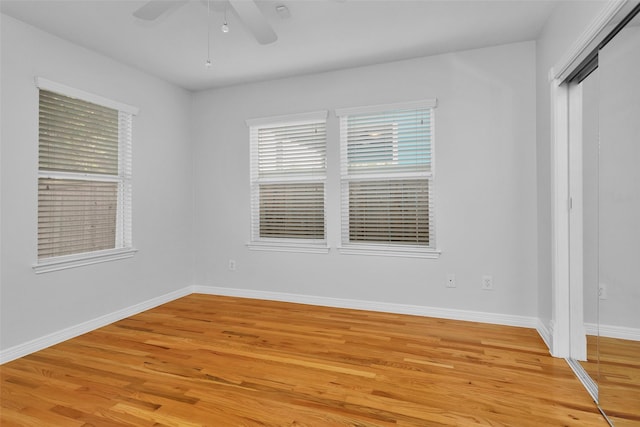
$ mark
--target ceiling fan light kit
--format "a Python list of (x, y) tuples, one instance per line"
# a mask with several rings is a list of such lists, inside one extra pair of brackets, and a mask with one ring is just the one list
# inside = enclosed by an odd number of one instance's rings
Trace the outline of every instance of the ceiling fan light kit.
[[(227, 20), (227, 8), (229, 5), (233, 8), (245, 27), (255, 38), (261, 44), (269, 44), (277, 41), (277, 36), (273, 29), (256, 3), (257, 0), (227, 0), (224, 11), (224, 20), (220, 30), (226, 34), (230, 29)], [(139, 19), (150, 21), (154, 21), (173, 7), (178, 7), (185, 4), (188, 0), (151, 0), (133, 12), (133, 16)], [(209, 70), (212, 66), (210, 54), (211, 22), (210, 12), (211, 6), (211, 0), (206, 0), (207, 4), (207, 58), (205, 62), (205, 67)], [(282, 19), (286, 19), (290, 17), (290, 13), (288, 9), (285, 5), (277, 5), (276, 12)]]
[[(224, 22), (221, 28), (222, 32), (226, 33), (230, 31), (226, 15), (228, 5), (233, 8), (243, 25), (254, 37), (261, 44), (269, 44), (274, 42), (279, 38), (256, 3), (259, 0), (227, 0), (225, 7), (225, 13)], [(187, 0), (150, 0), (141, 7), (132, 13), (134, 17), (147, 21), (154, 21), (171, 9), (175, 7), (180, 7), (187, 3)], [(282, 18), (285, 19), (290, 17), (290, 13), (287, 7), (283, 5), (276, 6), (276, 13)], [(207, 0), (208, 16), (209, 18), (210, 0)]]
[(292, 16), (288, 8), (284, 5), (279, 5), (277, 6), (276, 7), (276, 12), (281, 19), (288, 19)]
[(229, 32), (229, 27), (227, 21), (227, 5), (225, 5), (224, 14), (224, 21), (222, 26), (221, 27), (221, 31), (226, 34), (227, 33)]
[(207, 0), (207, 59), (205, 62), (205, 68), (210, 69), (212, 65), (210, 58), (210, 31), (211, 27), (210, 12), (210, 0)]

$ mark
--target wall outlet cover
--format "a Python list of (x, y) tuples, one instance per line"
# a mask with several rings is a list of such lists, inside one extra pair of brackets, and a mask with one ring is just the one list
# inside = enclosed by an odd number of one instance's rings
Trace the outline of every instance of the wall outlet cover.
[(449, 288), (455, 288), (456, 286), (456, 284), (455, 275), (451, 273), (449, 274), (447, 274), (446, 281), (446, 287)]

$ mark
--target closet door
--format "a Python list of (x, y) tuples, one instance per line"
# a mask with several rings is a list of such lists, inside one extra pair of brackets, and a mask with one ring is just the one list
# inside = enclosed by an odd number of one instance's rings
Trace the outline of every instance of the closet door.
[(598, 377), (598, 338), (597, 334), (598, 312), (598, 250), (598, 192), (599, 184), (598, 177), (599, 123), (599, 83), (598, 69), (595, 69), (587, 78), (580, 83), (582, 91), (582, 154), (581, 158), (582, 186), (582, 242), (583, 318), (586, 332), (587, 360), (580, 362), (591, 380), (589, 386), (593, 387)]
[(599, 369), (598, 384), (600, 406), (615, 426), (640, 425), (640, 15), (639, 14), (598, 52), (599, 90), (599, 118), (598, 241), (598, 279), (600, 286), (600, 297), (598, 301), (599, 335), (598, 346)]

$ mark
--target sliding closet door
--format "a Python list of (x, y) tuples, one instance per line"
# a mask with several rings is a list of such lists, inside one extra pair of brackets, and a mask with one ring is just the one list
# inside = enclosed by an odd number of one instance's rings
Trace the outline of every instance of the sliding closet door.
[(599, 363), (598, 389), (600, 406), (616, 426), (640, 425), (640, 343), (638, 333), (640, 327), (640, 14), (635, 19), (624, 27), (599, 53), (598, 63), (599, 83), (599, 138), (598, 257), (598, 278), (601, 289), (598, 312), (600, 333), (598, 349)]
[(592, 381), (590, 385), (598, 379), (598, 350), (597, 346), (598, 300), (598, 195), (599, 188), (598, 175), (599, 119), (599, 92), (598, 69), (595, 69), (587, 78), (580, 83), (582, 91), (582, 154), (581, 158), (582, 186), (582, 233), (583, 249), (582, 253), (583, 317), (586, 332), (587, 360), (580, 362)]

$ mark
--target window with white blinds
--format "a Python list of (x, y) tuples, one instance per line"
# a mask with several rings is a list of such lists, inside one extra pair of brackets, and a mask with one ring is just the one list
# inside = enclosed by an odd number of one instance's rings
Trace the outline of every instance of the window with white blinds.
[[(132, 112), (120, 110), (116, 107), (102, 105), (110, 102), (96, 103), (83, 99), (83, 92), (71, 89), (43, 80), (38, 80), (39, 94), (39, 158), (38, 181), (38, 261), (46, 263), (59, 257), (66, 259), (73, 255), (92, 254), (132, 247), (131, 210), (132, 200)], [(86, 98), (102, 101), (102, 98), (86, 94)]]
[(326, 123), (327, 111), (281, 117), (249, 120), (251, 152), (251, 213), (252, 243), (259, 245), (294, 248), (298, 245), (307, 245), (326, 246), (325, 190), (326, 172)]
[(340, 119), (342, 252), (387, 252), (391, 254), (425, 256), (436, 254), (434, 210), (434, 157), (433, 152), (435, 99), (410, 103), (343, 109), (335, 111)]

